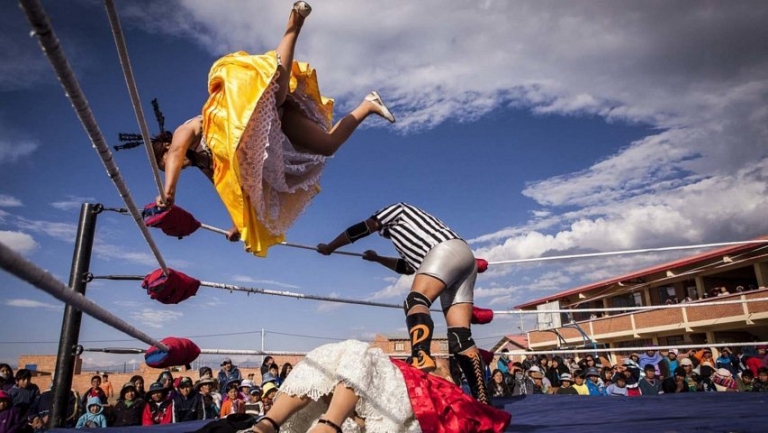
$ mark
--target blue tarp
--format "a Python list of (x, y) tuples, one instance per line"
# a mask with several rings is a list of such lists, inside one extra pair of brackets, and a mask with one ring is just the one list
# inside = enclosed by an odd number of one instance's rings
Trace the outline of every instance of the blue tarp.
[[(768, 393), (688, 393), (647, 397), (597, 397), (562, 395), (533, 395), (496, 400), (494, 405), (512, 413), (512, 423), (506, 432), (548, 432), (552, 433), (607, 432), (675, 433), (682, 432), (713, 433), (735, 433), (768, 432)], [(146, 433), (148, 428), (157, 433), (182, 433), (196, 430), (205, 425), (204, 421), (148, 427), (108, 428), (109, 433)], [(74, 433), (73, 429), (55, 429), (51, 432)]]

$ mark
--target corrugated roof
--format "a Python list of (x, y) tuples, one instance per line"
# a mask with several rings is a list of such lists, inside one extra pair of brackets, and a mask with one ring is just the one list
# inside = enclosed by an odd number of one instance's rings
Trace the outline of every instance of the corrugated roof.
[[(721, 248), (658, 265), (617, 277), (594, 283), (582, 286), (522, 304), (515, 307), (517, 309), (523, 309), (532, 307), (561, 298), (580, 294), (584, 292), (623, 281), (631, 280), (652, 274), (685, 266), (698, 262), (729, 254), (765, 247), (767, 244), (744, 244)], [(753, 239), (755, 240), (768, 240), (768, 235)]]

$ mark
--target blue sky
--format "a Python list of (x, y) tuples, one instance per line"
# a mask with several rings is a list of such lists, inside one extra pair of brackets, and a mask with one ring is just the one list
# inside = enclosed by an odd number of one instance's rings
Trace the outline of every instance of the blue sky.
[[(765, 45), (768, 7), (764, 2), (695, 2), (397, 1), (347, 2), (328, 0), (314, 5), (299, 41), (296, 57), (317, 67), (322, 92), (336, 99), (336, 115), (342, 115), (372, 89), (378, 89), (398, 117), (397, 125), (371, 118), (330, 161), (321, 181), (323, 190), (287, 235), (288, 241), (311, 245), (331, 239), (341, 230), (393, 201), (406, 201), (435, 214), (470, 242), (477, 256), (496, 261), (561, 254), (744, 240), (768, 233), (766, 181), (768, 174), (768, 49)], [(67, 282), (80, 203), (89, 201), (117, 207), (123, 205), (16, 5), (0, 5), (0, 185), (0, 240)], [(159, 98), (169, 129), (198, 114), (205, 99), (207, 70), (218, 56), (240, 49), (259, 54), (276, 46), (292, 2), (191, 1), (179, 2), (119, 2), (118, 6), (144, 107), (151, 116), (150, 99)], [(88, 297), (154, 336), (191, 336), (202, 348), (259, 349), (259, 330), (265, 329), (267, 350), (306, 350), (330, 340), (406, 332), (401, 311), (241, 294), (203, 288), (196, 297), (176, 307), (152, 303), (136, 283), (100, 282), (88, 286)], [(353, 257), (323, 257), (309, 251), (274, 246), (267, 259), (254, 258), (215, 234), (203, 231), (181, 241), (151, 232), (170, 266), (203, 280), (348, 298), (400, 303), (411, 281)], [(138, 131), (101, 1), (43, 2), (107, 140), (116, 145), (117, 133)], [(576, 286), (680, 256), (665, 254), (492, 267), (476, 284), (476, 305), (500, 310)], [(1, 274), (0, 361), (15, 363), (19, 353), (55, 353), (63, 309), (58, 301), (7, 274)], [(157, 267), (131, 218), (108, 213), (100, 215), (92, 271), (96, 274), (146, 274)], [(207, 224), (227, 228), (229, 219), (215, 192), (200, 173), (184, 172), (176, 201)], [(151, 202), (156, 193), (144, 152), (136, 149), (115, 157), (137, 203)], [(80, 335), (86, 347), (145, 346), (86, 318)], [(520, 319), (506, 316), (474, 331), (480, 345), (490, 347), (503, 335), (520, 332)], [(395, 254), (387, 240), (371, 236), (349, 249)], [(86, 362), (97, 365), (131, 362), (137, 357), (86, 354)]]

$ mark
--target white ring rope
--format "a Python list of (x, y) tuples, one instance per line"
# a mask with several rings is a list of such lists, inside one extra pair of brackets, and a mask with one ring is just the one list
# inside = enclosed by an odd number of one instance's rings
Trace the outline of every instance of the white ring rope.
[(107, 325), (119, 330), (128, 335), (150, 345), (167, 352), (169, 348), (157, 340), (149, 336), (101, 307), (83, 295), (75, 291), (55, 278), (50, 274), (29, 261), (0, 242), (0, 266), (6, 271), (42, 290), (59, 300), (83, 312)]
[(155, 158), (147, 123), (143, 111), (137, 87), (120, 22), (114, 4), (113, 0), (105, 0), (105, 4), (118, 54), (126, 83), (138, 124), (140, 129), (148, 159), (153, 172), (155, 183), (161, 197), (165, 201), (165, 195), (158, 164)]
[(74, 73), (64, 53), (59, 41), (39, 0), (20, 0), (21, 5), (36, 36), (44, 53), (52, 65), (65, 92), (65, 95), (69, 98), (76, 113), (106, 169), (108, 175), (115, 185), (156, 259), (161, 269), (167, 274), (167, 266), (147, 228), (143, 221), (141, 213), (133, 200), (124, 180), (115, 162), (112, 154), (102, 134)]
[(710, 248), (714, 247), (729, 246), (748, 244), (768, 244), (768, 239), (763, 240), (753, 240), (729, 242), (703, 244), (682, 246), (665, 247), (641, 249), (618, 251), (589, 253), (553, 256), (524, 259), (518, 259), (490, 262), (489, 260), (489, 265), (512, 264), (546, 261), (583, 258), (599, 257), (616, 255), (637, 254), (651, 252), (660, 252), (693, 249)]

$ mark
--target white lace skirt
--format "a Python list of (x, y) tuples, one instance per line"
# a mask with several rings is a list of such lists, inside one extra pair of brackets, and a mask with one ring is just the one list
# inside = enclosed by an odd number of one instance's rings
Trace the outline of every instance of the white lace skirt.
[(370, 348), (368, 344), (353, 340), (325, 345), (313, 350), (294, 368), (281, 387), (277, 399), (282, 394), (308, 397), (313, 400), (308, 406), (288, 419), (281, 427), (280, 432), (306, 433), (327, 410), (327, 404), (321, 397), (330, 394), (340, 381), (352, 389), (359, 397), (356, 407), (357, 414), (365, 420), (365, 427), (361, 428), (349, 418), (342, 426), (343, 432), (388, 433), (413, 433), (422, 432), (413, 413), (403, 377), (399, 370), (379, 348)]
[[(255, 107), (241, 139), (237, 152), (240, 165), (239, 169), (242, 189), (249, 196), (256, 211), (257, 218), (274, 235), (284, 234), (305, 209), (313, 198), (319, 191), (319, 181), (328, 157), (312, 153), (293, 145), (282, 131), (280, 116), (275, 104), (278, 71)], [(294, 92), (288, 94), (287, 98), (295, 104), (304, 115), (326, 130), (329, 126), (322, 118), (316, 105), (309, 98), (303, 97), (302, 81)]]

